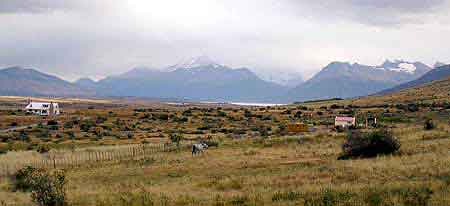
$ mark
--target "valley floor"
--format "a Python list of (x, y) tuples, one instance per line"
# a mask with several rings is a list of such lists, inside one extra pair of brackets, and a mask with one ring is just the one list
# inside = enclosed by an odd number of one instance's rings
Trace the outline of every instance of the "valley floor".
[[(323, 130), (301, 135), (274, 134), (269, 137), (253, 136), (235, 138), (222, 134), (214, 134), (213, 139), (218, 143), (218, 147), (212, 147), (203, 154), (193, 157), (188, 147), (183, 147), (179, 150), (159, 151), (138, 159), (108, 161), (89, 163), (76, 167), (66, 167), (68, 183), (67, 192), (69, 205), (115, 205), (119, 206), (150, 205), (313, 205), (321, 206), (336, 205), (395, 205), (412, 206), (435, 205), (443, 206), (450, 205), (450, 128), (445, 118), (437, 120), (437, 129), (424, 131), (420, 113), (409, 115), (418, 119), (415, 121), (395, 123), (392, 130), (401, 143), (400, 151), (392, 155), (367, 159), (337, 160), (346, 134)], [(12, 192), (12, 179), (4, 176), (0, 182), (0, 205), (32, 205), (30, 193)], [(18, 151), (5, 154), (19, 158), (30, 153)], [(124, 145), (134, 143), (127, 140), (120, 140)], [(104, 146), (94, 144), (93, 149)], [(66, 148), (60, 151), (71, 152)], [(259, 109), (253, 109), (254, 114)], [(264, 124), (274, 123), (269, 121)]]

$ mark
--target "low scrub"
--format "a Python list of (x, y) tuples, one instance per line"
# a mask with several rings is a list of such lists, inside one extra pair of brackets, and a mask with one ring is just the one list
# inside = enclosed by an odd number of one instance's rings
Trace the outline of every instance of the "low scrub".
[(273, 202), (290, 201), (295, 201), (301, 198), (303, 196), (298, 192), (293, 191), (289, 191), (287, 192), (277, 192), (273, 194), (272, 199)]
[(436, 126), (432, 119), (428, 119), (425, 121), (424, 128), (426, 130), (432, 130), (436, 128)]
[(19, 190), (25, 192), (31, 192), (31, 198), (37, 205), (42, 206), (62, 206), (67, 205), (66, 198), (65, 186), (67, 182), (63, 171), (48, 172), (44, 170), (34, 168), (29, 166), (20, 170), (15, 174), (13, 179), (14, 185), (14, 190)]
[(358, 131), (354, 131), (349, 134), (345, 142), (342, 146), (343, 154), (338, 159), (346, 159), (354, 157), (374, 157), (378, 155), (387, 154), (391, 154), (399, 150), (400, 146), (400, 142), (394, 137), (390, 131), (383, 129), (373, 131), (364, 133)]

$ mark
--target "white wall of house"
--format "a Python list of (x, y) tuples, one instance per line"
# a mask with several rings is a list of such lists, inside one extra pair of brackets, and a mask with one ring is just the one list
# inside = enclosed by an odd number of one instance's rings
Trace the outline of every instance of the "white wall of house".
[(25, 110), (29, 113), (37, 115), (46, 116), (55, 115), (59, 115), (60, 113), (60, 108), (58, 103), (42, 102), (31, 102), (26, 106)]

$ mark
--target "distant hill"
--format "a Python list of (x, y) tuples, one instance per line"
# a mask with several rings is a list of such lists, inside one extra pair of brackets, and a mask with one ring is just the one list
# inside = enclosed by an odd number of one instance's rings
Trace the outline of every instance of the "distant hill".
[(304, 83), (289, 91), (288, 96), (289, 101), (302, 101), (318, 99), (341, 98), (348, 98), (369, 95), (418, 78), (433, 68), (419, 62), (410, 62), (399, 60), (395, 61), (385, 61), (381, 66), (372, 66), (357, 64), (352, 64), (345, 62), (333, 62), (328, 65), (312, 78)]
[(399, 91), (393, 93), (387, 94), (380, 96), (369, 96), (353, 100), (351, 104), (356, 105), (380, 105), (387, 104), (410, 103), (418, 103), (416, 102), (431, 103), (435, 102), (437, 103), (450, 102), (450, 77), (448, 76), (446, 78), (439, 80), (426, 83), (413, 88), (409, 88)]
[(218, 64), (206, 57), (199, 57), (161, 70), (148, 68), (136, 68), (124, 74), (110, 77), (101, 80), (96, 83), (96, 91), (101, 94), (108, 96), (129, 96), (159, 98), (173, 98), (193, 100), (234, 101), (278, 101), (274, 97), (284, 93), (288, 90), (280, 85), (262, 80), (247, 68), (241, 68), (235, 69), (222, 65)]
[(74, 82), (74, 84), (78, 86), (80, 88), (92, 90), (96, 88), (96, 86), (97, 86), (95, 81), (89, 78), (81, 78)]
[(377, 93), (377, 95), (383, 95), (400, 91), (408, 88), (412, 88), (418, 86), (434, 81), (439, 80), (446, 78), (450, 76), (450, 65), (445, 65), (447, 66), (442, 66), (432, 70), (425, 74), (421, 77), (416, 80), (411, 81), (397, 86), (390, 89), (385, 90), (381, 92)]
[(11, 96), (90, 96), (95, 93), (80, 88), (76, 85), (66, 81), (54, 76), (42, 73), (34, 69), (18, 67), (11, 67), (0, 70), (0, 95)]

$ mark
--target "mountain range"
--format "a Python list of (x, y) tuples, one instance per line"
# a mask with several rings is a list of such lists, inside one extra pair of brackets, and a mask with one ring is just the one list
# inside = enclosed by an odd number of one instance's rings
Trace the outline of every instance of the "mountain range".
[[(163, 69), (141, 68), (136, 68), (123, 74), (106, 78), (96, 82), (95, 89), (98, 94), (109, 96), (130, 96), (141, 97), (164, 98), (175, 98), (189, 100), (237, 101), (275, 101), (273, 97), (286, 92), (287, 88), (277, 84), (260, 79), (260, 78), (247, 68), (240, 68), (234, 69), (214, 62), (206, 57), (200, 57)], [(92, 82), (83, 81), (77, 81), (78, 86), (88, 89), (92, 88)]]
[[(112, 76), (96, 81), (86, 78), (80, 79), (73, 83), (68, 82), (56, 77), (39, 72), (35, 69), (26, 69), (18, 67), (13, 67), (0, 70), (0, 95), (43, 96), (85, 96), (167, 98), (183, 100), (266, 102), (273, 102), (278, 103), (333, 98), (348, 98), (368, 95), (391, 89), (409, 87), (423, 82), (422, 78), (430, 80), (425, 74), (433, 76), (432, 80), (448, 74), (444, 72), (439, 72), (441, 67), (435, 70), (421, 62), (410, 62), (401, 60), (387, 61), (378, 66), (373, 66), (344, 62), (332, 62), (310, 79), (305, 82), (301, 79), (297, 80), (297, 86), (277, 84), (272, 81), (264, 80), (247, 68), (232, 68), (215, 62), (204, 56), (161, 69), (142, 67), (138, 67), (120, 75)], [(418, 83), (407, 83), (416, 80)], [(436, 66), (442, 66), (439, 62)]]
[(0, 95), (15, 96), (91, 96), (95, 94), (93, 91), (83, 89), (72, 83), (63, 80), (55, 76), (50, 75), (39, 72), (34, 69), (26, 69), (19, 67), (12, 67), (0, 70)]
[(440, 67), (438, 67), (430, 71), (424, 75), (417, 79), (394, 87), (377, 93), (379, 95), (384, 95), (393, 93), (398, 92), (405, 89), (412, 88), (419, 86), (448, 77), (450, 76), (450, 65), (441, 66), (437, 65), (435, 65)]
[(291, 90), (288, 95), (288, 100), (293, 101), (300, 101), (316, 99), (341, 98), (348, 98), (369, 95), (398, 85), (407, 82), (417, 79), (432, 69), (431, 67), (419, 62), (409, 62), (401, 60), (391, 61), (387, 60), (379, 66), (369, 66), (356, 63), (352, 64), (345, 62), (333, 62), (328, 65), (312, 78), (304, 83)]

